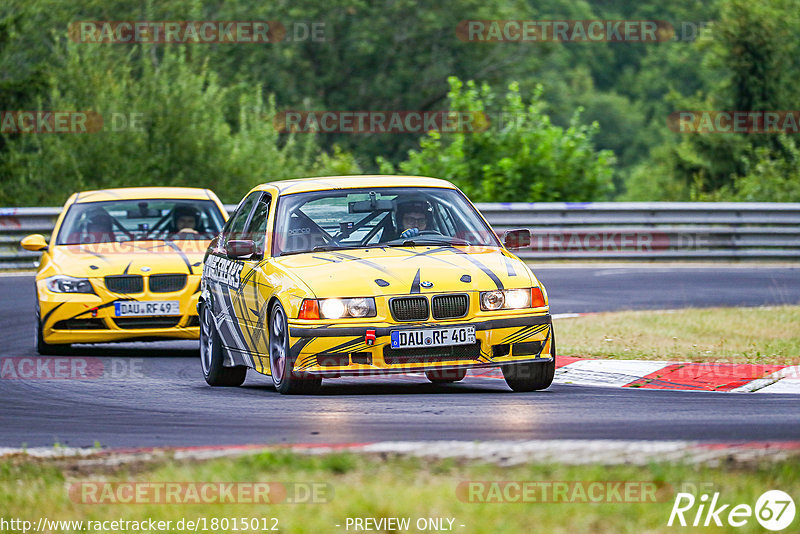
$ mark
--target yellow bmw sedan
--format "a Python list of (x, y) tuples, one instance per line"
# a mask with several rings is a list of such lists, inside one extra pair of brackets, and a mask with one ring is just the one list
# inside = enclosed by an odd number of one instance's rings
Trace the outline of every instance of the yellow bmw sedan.
[(248, 368), (270, 376), (280, 393), (308, 393), (318, 390), (323, 379), (359, 375), (420, 372), (433, 382), (455, 382), (464, 378), (468, 369), (499, 367), (512, 391), (545, 390), (552, 382), (555, 369), (555, 342), (546, 291), (527, 265), (509, 251), (531, 244), (529, 230), (508, 231), (501, 241), (471, 202), (450, 182), (431, 178), (400, 176), (353, 176), (280, 181), (256, 186), (243, 199), (219, 236), (212, 241), (204, 262), (199, 311), (201, 327), (200, 350), (204, 378), (211, 386), (241, 385)]
[(99, 343), (135, 340), (176, 339), (198, 339), (199, 324), (196, 308), (198, 299), (203, 256), (210, 242), (220, 231), (227, 217), (224, 206), (212, 191), (206, 189), (167, 187), (143, 187), (89, 191), (73, 194), (66, 203), (57, 221), (49, 242), (40, 234), (28, 236), (20, 242), (24, 249), (43, 252), (36, 278), (37, 301), (35, 343), (39, 354), (54, 354), (74, 343)]

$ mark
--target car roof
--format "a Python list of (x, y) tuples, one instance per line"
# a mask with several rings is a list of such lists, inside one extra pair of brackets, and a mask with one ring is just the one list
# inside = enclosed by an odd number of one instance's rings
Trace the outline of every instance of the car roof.
[(353, 176), (333, 176), (285, 180), (267, 183), (258, 186), (253, 190), (264, 190), (270, 187), (277, 188), (280, 195), (295, 193), (341, 189), (380, 187), (435, 187), (451, 189), (456, 188), (453, 184), (445, 180), (427, 177), (394, 175), (357, 175)]
[(179, 187), (133, 187), (129, 188), (118, 188), (78, 192), (75, 198), (75, 203), (106, 201), (123, 200), (158, 199), (163, 198), (172, 199), (213, 200), (212, 194), (208, 189)]

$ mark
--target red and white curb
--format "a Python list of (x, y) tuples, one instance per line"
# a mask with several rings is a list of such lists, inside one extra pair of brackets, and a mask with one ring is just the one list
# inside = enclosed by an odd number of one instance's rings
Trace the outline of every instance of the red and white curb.
[(687, 363), (656, 361), (618, 360), (598, 360), (563, 357), (557, 363), (556, 382), (577, 384), (610, 386), (634, 388), (732, 392), (787, 393), (800, 394), (800, 366), (748, 364), (710, 363)]
[[(714, 362), (704, 363), (634, 360), (593, 359), (563, 356), (558, 356), (554, 383), (580, 385), (653, 389), (733, 392), (783, 393), (800, 394), (800, 365), (735, 364)], [(503, 378), (499, 368), (487, 371), (470, 372), (469, 376), (495, 378)], [(553, 314), (554, 320), (591, 315), (586, 313)]]
[(714, 466), (768, 461), (775, 462), (800, 457), (800, 442), (721, 442), (622, 440), (521, 440), (517, 441), (395, 441), (364, 443), (318, 444), (214, 446), (202, 447), (125, 449), (36, 448), (24, 449), (0, 448), (0, 457), (12, 455), (67, 460), (86, 466), (98, 465), (112, 466), (135, 462), (158, 460), (205, 460), (287, 450), (298, 454), (319, 455), (347, 452), (351, 453), (382, 455), (392, 454), (425, 458), (470, 460), (505, 465), (532, 463), (579, 465), (597, 464), (610, 465), (647, 465), (653, 462), (664, 462), (698, 464)]
[[(554, 383), (561, 384), (649, 389), (731, 392), (744, 392), (800, 394), (800, 366), (748, 364), (710, 363), (685, 363), (661, 361), (592, 359), (558, 356)], [(469, 376), (487, 378), (504, 378), (499, 368), (486, 371), (470, 372)]]

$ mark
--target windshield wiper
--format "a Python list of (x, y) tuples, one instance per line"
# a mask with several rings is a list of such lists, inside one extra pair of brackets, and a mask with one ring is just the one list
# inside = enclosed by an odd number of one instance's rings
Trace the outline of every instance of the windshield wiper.
[[(312, 248), (310, 252), (321, 252), (339, 250), (348, 250), (362, 248), (364, 248), (360, 246), (348, 245), (319, 245)], [(307, 251), (301, 251), (304, 252), (309, 252)]]
[(441, 239), (441, 240), (429, 238), (414, 240), (408, 239), (400, 243), (396, 243), (388, 244), (388, 246), (393, 247), (415, 246), (422, 245), (437, 245), (460, 246), (468, 246), (472, 244), (464, 240), (452, 239)]

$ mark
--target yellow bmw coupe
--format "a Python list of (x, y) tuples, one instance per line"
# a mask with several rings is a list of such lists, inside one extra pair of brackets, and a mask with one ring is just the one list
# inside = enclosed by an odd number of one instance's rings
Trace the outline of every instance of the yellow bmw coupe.
[(235, 386), (243, 383), (248, 368), (270, 375), (277, 390), (284, 394), (316, 392), (325, 378), (373, 374), (423, 372), (431, 382), (454, 382), (463, 379), (470, 368), (501, 367), (507, 383), (514, 391), (541, 390), (552, 384), (555, 368), (555, 344), (546, 291), (528, 267), (508, 250), (530, 245), (529, 230), (508, 231), (502, 242), (462, 192), (446, 180), (401, 176), (353, 176), (280, 181), (256, 186), (243, 199), (206, 254), (199, 301), (201, 365), (206, 382), (213, 386)]
[(160, 339), (198, 339), (199, 321), (196, 313), (203, 257), (211, 239), (219, 233), (227, 217), (224, 207), (212, 191), (204, 189), (169, 187), (144, 187), (90, 191), (73, 194), (66, 203), (57, 221), (49, 243), (39, 234), (28, 236), (20, 242), (24, 249), (43, 252), (36, 279), (36, 348), (40, 354), (52, 354), (67, 348), (73, 343), (92, 343)]

